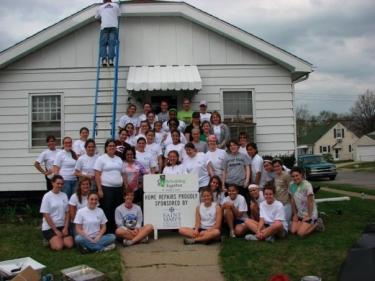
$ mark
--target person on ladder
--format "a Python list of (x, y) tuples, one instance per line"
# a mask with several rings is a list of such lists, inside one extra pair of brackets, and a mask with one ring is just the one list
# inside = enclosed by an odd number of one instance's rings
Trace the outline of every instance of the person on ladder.
[(115, 47), (117, 43), (118, 31), (118, 18), (121, 14), (120, 8), (118, 4), (114, 3), (110, 0), (103, 0), (103, 3), (98, 9), (95, 16), (96, 19), (101, 19), (100, 45), (100, 56), (102, 60), (102, 66), (113, 66), (113, 60), (115, 56)]

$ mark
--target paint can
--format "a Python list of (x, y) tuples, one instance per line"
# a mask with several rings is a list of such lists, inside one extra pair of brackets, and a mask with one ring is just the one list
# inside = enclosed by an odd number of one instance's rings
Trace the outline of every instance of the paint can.
[(305, 276), (303, 277), (302, 277), (301, 281), (322, 281), (322, 280), (320, 277), (316, 276)]

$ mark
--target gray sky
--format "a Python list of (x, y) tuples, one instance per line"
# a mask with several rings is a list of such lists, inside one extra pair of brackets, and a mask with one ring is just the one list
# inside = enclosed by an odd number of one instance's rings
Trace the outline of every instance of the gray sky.
[[(296, 85), (297, 104), (307, 104), (308, 108), (314, 113), (324, 110), (329, 110), (342, 113), (348, 111), (358, 95), (364, 93), (367, 89), (374, 90), (375, 68), (375, 1), (371, 0), (199, 0), (186, 0), (186, 2), (235, 25), (306, 60), (314, 64), (315, 70), (307, 81)], [(63, 0), (59, 1), (43, 0), (1, 0), (0, 13), (0, 50), (4, 49), (89, 5), (98, 2), (91, 0)]]

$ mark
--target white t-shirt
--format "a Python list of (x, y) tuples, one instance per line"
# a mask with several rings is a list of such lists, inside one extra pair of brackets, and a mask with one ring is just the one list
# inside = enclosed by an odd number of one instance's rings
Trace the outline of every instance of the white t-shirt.
[(152, 154), (148, 152), (144, 152), (136, 151), (136, 160), (143, 165), (144, 168), (146, 169), (147, 173), (150, 173), (151, 168), (155, 168), (157, 167), (157, 163), (154, 159), (153, 155)]
[(100, 226), (106, 224), (107, 220), (107, 219), (102, 209), (97, 207), (95, 209), (91, 209), (87, 207), (82, 208), (78, 210), (78, 211), (75, 217), (74, 222), (76, 224), (82, 225), (83, 229), (85, 233), (88, 237), (93, 238), (97, 237), (100, 231)]
[(47, 171), (51, 171), (53, 166), (54, 161), (57, 155), (57, 153), (61, 151), (60, 149), (50, 150), (51, 149), (46, 149), (40, 154), (36, 160), (37, 163), (44, 165), (44, 166)]
[(206, 121), (210, 122), (211, 115), (212, 114), (207, 112), (205, 113), (200, 113), (200, 121), (202, 122)]
[(217, 140), (221, 140), (221, 126), (219, 125), (212, 125), (213, 130), (214, 134), (215, 135)]
[[(171, 134), (172, 133), (168, 132), (166, 138), (163, 143), (166, 146), (173, 143), (172, 139)], [(182, 144), (186, 144), (187, 142), (186, 138), (185, 138), (184, 134), (181, 133), (180, 136), (180, 141)]]
[(216, 207), (218, 205), (214, 202), (213, 201), (210, 207), (206, 207), (204, 203), (201, 203), (199, 207), (199, 211), (201, 223), (200, 227), (203, 229), (208, 229), (214, 226), (216, 222)]
[(106, 154), (102, 154), (104, 155), (99, 156), (95, 164), (94, 169), (98, 171), (102, 172), (101, 177), (101, 184), (105, 186), (112, 187), (122, 187), (123, 183), (122, 172), (122, 167), (123, 163), (121, 159), (117, 156), (111, 157)]
[(124, 141), (127, 143), (132, 146), (136, 146), (136, 136), (132, 135), (133, 136), (128, 136), (128, 138)]
[(263, 191), (261, 190), (259, 190), (259, 196), (256, 200), (258, 204), (259, 204), (265, 200), (263, 193)]
[(72, 181), (76, 180), (76, 178), (74, 174), (76, 162), (78, 162), (76, 160), (72, 158), (72, 156), (71, 152), (68, 152), (64, 150), (63, 150), (59, 152), (58, 152), (55, 159), (54, 164), (54, 166), (56, 166), (60, 168), (59, 173), (64, 179), (64, 180), (68, 180)]
[(81, 209), (87, 206), (87, 201), (88, 201), (87, 197), (88, 197), (87, 195), (85, 196), (82, 195), (81, 200), (82, 198), (81, 202), (79, 202), (78, 197), (76, 193), (75, 193), (70, 197), (69, 201), (69, 205), (74, 206), (75, 206), (77, 210)]
[(182, 160), (185, 156), (186, 153), (184, 148), (184, 144), (182, 143), (181, 143), (176, 144), (178, 145), (172, 144), (167, 145), (164, 153), (164, 157), (167, 158), (169, 152), (174, 150), (178, 152), (179, 156), (179, 160), (182, 161)]
[[(138, 116), (138, 117), (141, 123), (141, 121), (146, 121), (147, 119), (146, 115), (144, 113)], [(158, 117), (159, 116), (155, 115), (154, 122), (158, 121)]]
[(119, 7), (117, 3), (116, 3), (108, 2), (110, 3), (105, 3), (103, 4), (97, 9), (95, 17), (97, 19), (101, 18), (101, 29), (113, 27), (118, 27), (118, 18), (121, 14), (120, 8)]
[[(179, 129), (177, 130), (181, 132), (181, 133), (185, 131), (186, 125), (184, 121), (180, 120), (179, 121), (179, 125), (177, 129)], [(168, 121), (164, 121), (166, 122), (163, 122), (162, 126), (162, 130), (165, 132), (169, 132), (170, 130), (169, 131)]]
[(255, 184), (255, 181), (256, 175), (258, 172), (262, 173), (263, 169), (263, 161), (262, 157), (260, 157), (257, 153), (255, 156), (251, 158), (251, 183), (254, 184)]
[(282, 203), (276, 200), (271, 204), (269, 204), (265, 201), (261, 202), (259, 206), (260, 210), (260, 218), (263, 218), (265, 223), (271, 225), (277, 220), (282, 222), (283, 226), (286, 231), (288, 230), (288, 225), (285, 219), (285, 214), (284, 207)]
[(94, 156), (89, 156), (86, 154), (84, 154), (78, 159), (76, 163), (75, 170), (77, 170), (81, 172), (84, 175), (90, 176), (94, 176), (95, 174), (94, 168), (95, 164), (96, 161), (99, 156), (95, 154)]
[(163, 139), (165, 138), (163, 137), (167, 134), (164, 132), (155, 132), (155, 138), (154, 142), (158, 144), (161, 144)]
[[(60, 227), (64, 226), (65, 215), (68, 210), (68, 199), (67, 195), (63, 192), (55, 193), (49, 190), (43, 197), (40, 209), (40, 213), (47, 213), (51, 218), (56, 227)], [(51, 228), (43, 216), (42, 227), (42, 231), (49, 230)]]
[(162, 149), (160, 144), (153, 142), (155, 143), (150, 144), (146, 144), (145, 151), (151, 154), (153, 158), (153, 159), (157, 165), (157, 167), (158, 172), (160, 168), (158, 164), (158, 158), (159, 156), (163, 156)]
[(129, 116), (125, 114), (119, 120), (119, 122), (118, 127), (123, 128), (125, 128), (126, 124), (131, 123), (136, 128), (140, 126), (140, 122), (139, 118), (135, 116), (129, 117)]
[(233, 200), (229, 197), (231, 196), (226, 196), (223, 200), (222, 204), (224, 204), (227, 202), (232, 202), (235, 208), (239, 211), (243, 213), (241, 218), (239, 219), (244, 219), (248, 218), (247, 211), (248, 211), (248, 207), (245, 199), (242, 195), (238, 194), (237, 194), (236, 198)]
[(85, 141), (83, 141), (79, 139), (77, 140), (75, 140), (73, 144), (72, 150), (78, 155), (76, 156), (80, 156), (86, 154), (85, 145)]
[(217, 148), (214, 152), (210, 151), (207, 151), (206, 154), (208, 156), (208, 160), (210, 161), (212, 165), (214, 170), (214, 174), (220, 177), (222, 176), (223, 170), (223, 161), (226, 157), (226, 153), (224, 150), (220, 149)]
[(170, 166), (165, 166), (163, 170), (163, 174), (181, 175), (186, 174), (186, 172), (183, 165), (181, 163), (180, 165)]
[(117, 227), (121, 227), (124, 226), (129, 229), (141, 228), (143, 220), (143, 216), (141, 208), (137, 205), (132, 203), (132, 207), (130, 209), (126, 207), (125, 208), (125, 204), (122, 204), (116, 208), (115, 213), (115, 220)]
[(203, 187), (208, 185), (210, 178), (209, 174), (208, 173), (207, 166), (210, 162), (206, 154), (202, 153), (203, 152), (199, 152), (194, 156), (196, 157), (192, 158), (188, 156), (184, 157), (182, 164), (184, 165), (187, 174), (195, 174), (198, 176), (199, 182), (199, 187)]

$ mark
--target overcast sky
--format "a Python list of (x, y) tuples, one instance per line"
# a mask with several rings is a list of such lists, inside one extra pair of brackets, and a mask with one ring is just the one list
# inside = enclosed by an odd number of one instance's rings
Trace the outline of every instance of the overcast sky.
[[(316, 113), (322, 110), (329, 110), (342, 113), (348, 111), (358, 95), (364, 93), (367, 89), (374, 90), (375, 72), (375, 0), (185, 0), (190, 4), (241, 28), (302, 58), (312, 63), (315, 69), (308, 80), (296, 85), (297, 105), (306, 104), (311, 112)], [(99, 1), (87, 0), (1, 0), (0, 13), (0, 51), (85, 7)]]

